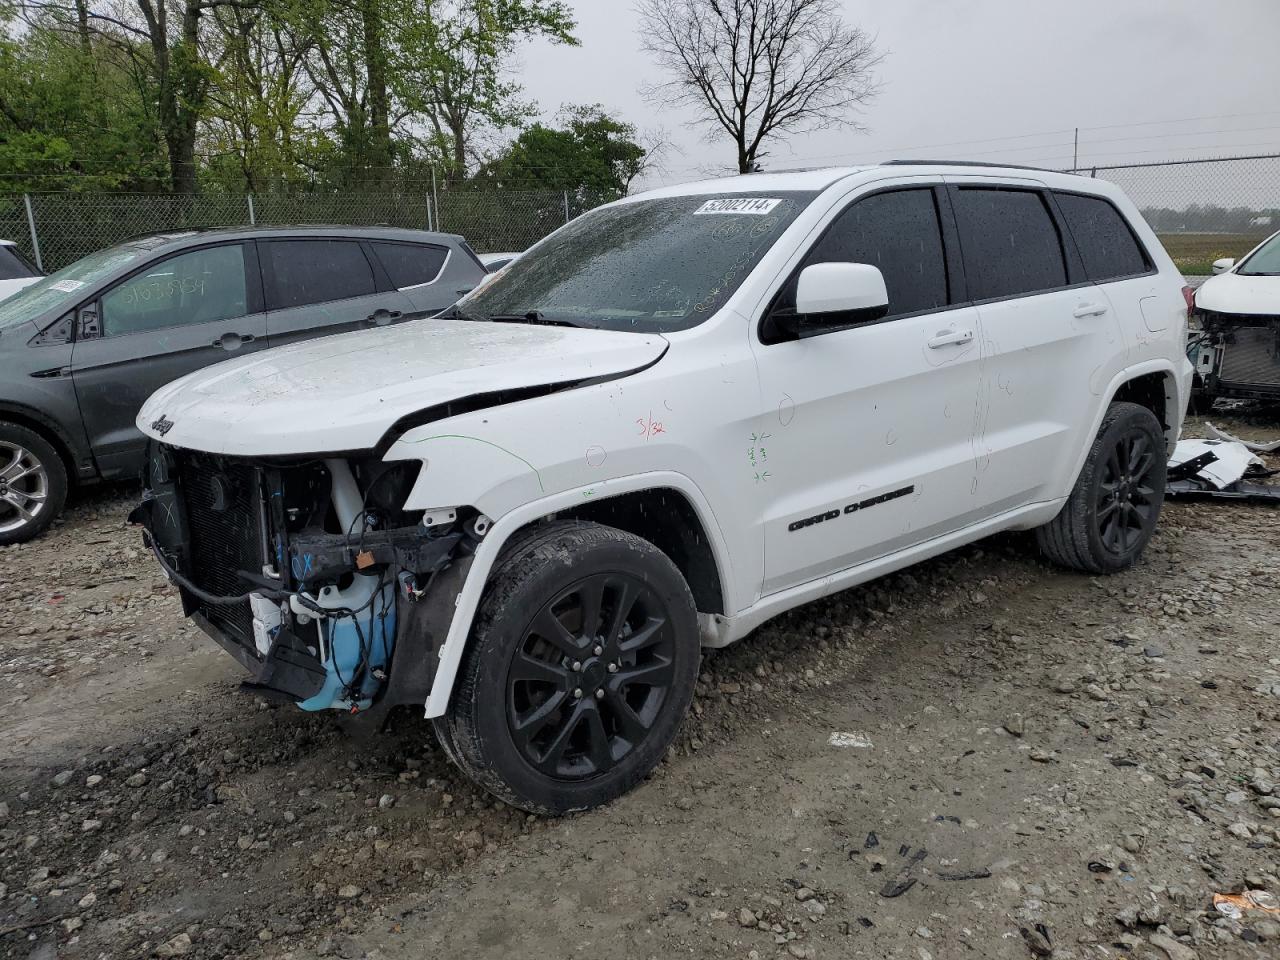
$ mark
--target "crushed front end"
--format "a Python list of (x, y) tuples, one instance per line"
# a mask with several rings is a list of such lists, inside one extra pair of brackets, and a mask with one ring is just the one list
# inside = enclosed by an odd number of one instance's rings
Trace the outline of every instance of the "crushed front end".
[(153, 442), (148, 453), (143, 500), (129, 519), (143, 526), (146, 541), (183, 598), (184, 612), (251, 672), (245, 687), (271, 698), (290, 701), (307, 710), (336, 709), (351, 713), (388, 710), (399, 703), (423, 703), (429, 690), (434, 647), (448, 626), (447, 604), (426, 602), (438, 580), (462, 577), (486, 520), (454, 510), (404, 512), (402, 505), (422, 466), (420, 462), (387, 463), (375, 458), (312, 459), (277, 462), (224, 457)]
[(1193, 342), (1192, 361), (1208, 395), (1248, 399), (1272, 399), (1280, 397), (1280, 314), (1238, 314), (1202, 309), (1198, 311), (1200, 332)]

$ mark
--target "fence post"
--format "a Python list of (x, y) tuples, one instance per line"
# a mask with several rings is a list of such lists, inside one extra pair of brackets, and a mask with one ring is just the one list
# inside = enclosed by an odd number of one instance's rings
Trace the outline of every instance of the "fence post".
[(433, 165), (431, 169), (432, 179), (432, 195), (434, 202), (435, 230), (442, 231), (438, 190), (436, 171)]
[(570, 222), (570, 214), (569, 191), (565, 190), (563, 194), (564, 212), (566, 225)]
[(250, 225), (256, 225), (256, 216), (255, 212), (254, 199), (252, 194), (246, 194), (247, 199), (249, 222)]
[(38, 269), (43, 272), (42, 258), (38, 238), (32, 203), (29, 194), (24, 194), (23, 197), (35, 263)]

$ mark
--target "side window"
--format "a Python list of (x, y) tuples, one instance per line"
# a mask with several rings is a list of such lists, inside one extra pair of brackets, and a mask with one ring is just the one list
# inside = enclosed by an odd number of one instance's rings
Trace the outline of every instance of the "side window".
[(1127, 222), (1115, 207), (1107, 199), (1076, 194), (1055, 193), (1056, 200), (1075, 242), (1089, 278), (1097, 283), (1142, 274), (1151, 269), (1151, 263)]
[(338, 239), (307, 239), (303, 240), (273, 240), (260, 243), (260, 249), (265, 249), (264, 276), (268, 292), (268, 309), (281, 309), (368, 295), (377, 291), (373, 270), (358, 241)]
[(955, 210), (970, 298), (984, 300), (1052, 290), (1067, 285), (1067, 272), (1061, 238), (1041, 193), (1029, 190), (960, 187), (954, 195)]
[(0, 280), (7, 280), (39, 276), (39, 272), (27, 261), (16, 247), (5, 244), (0, 244)]
[(429, 283), (438, 277), (447, 257), (447, 250), (441, 247), (410, 243), (375, 241), (370, 244), (394, 286), (398, 289)]
[(944, 307), (948, 303), (946, 265), (939, 218), (933, 190), (928, 187), (878, 193), (857, 201), (840, 215), (806, 258), (804, 265), (831, 262), (865, 263), (877, 266), (883, 274), (889, 298), (889, 317)]
[(186, 325), (238, 318), (248, 313), (244, 253), (241, 243), (198, 249), (162, 260), (115, 287), (102, 297), (101, 323), (102, 335), (108, 337)]

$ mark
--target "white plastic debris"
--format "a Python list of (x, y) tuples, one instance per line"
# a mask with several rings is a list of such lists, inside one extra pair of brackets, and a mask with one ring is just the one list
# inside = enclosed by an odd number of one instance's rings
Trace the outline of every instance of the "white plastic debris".
[(1212, 438), (1224, 441), (1240, 443), (1249, 450), (1260, 453), (1269, 453), (1280, 450), (1280, 440), (1262, 443), (1243, 440), (1217, 427), (1211, 423), (1205, 422), (1205, 428)]
[(848, 748), (870, 748), (874, 745), (867, 734), (859, 732), (837, 732), (832, 732), (828, 740), (828, 744), (835, 747)]
[(1209, 452), (1213, 453), (1217, 459), (1203, 467), (1195, 475), (1207, 481), (1220, 490), (1232, 485), (1241, 479), (1249, 465), (1262, 465), (1262, 461), (1239, 441), (1185, 439), (1179, 441), (1169, 462), (1169, 466), (1176, 466)]

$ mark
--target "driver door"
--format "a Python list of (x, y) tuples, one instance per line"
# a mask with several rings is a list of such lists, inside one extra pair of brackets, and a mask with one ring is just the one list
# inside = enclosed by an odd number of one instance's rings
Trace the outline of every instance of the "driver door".
[(112, 477), (137, 471), (145, 439), (134, 423), (138, 411), (147, 398), (162, 385), (210, 364), (249, 353), (266, 346), (266, 320), (261, 308), (256, 264), (250, 244), (228, 243), (198, 248), (156, 261), (104, 292), (97, 300), (80, 308), (80, 327), (72, 353), (72, 376), (88, 439), (102, 476)]
[[(972, 440), (981, 355), (979, 317), (965, 299), (947, 196), (940, 186), (921, 184), (883, 190), (854, 199), (828, 226), (769, 308), (754, 346), (766, 407), (777, 406), (777, 418), (761, 425), (752, 455), (762, 457), (757, 475), (765, 541), (764, 596), (847, 569), (954, 530), (973, 520), (970, 502), (974, 465)], [(869, 263), (881, 269), (889, 296), (888, 314), (882, 319), (845, 326), (817, 326), (812, 336), (791, 338), (770, 323), (770, 316), (794, 309), (797, 276), (806, 265), (828, 262)]]

